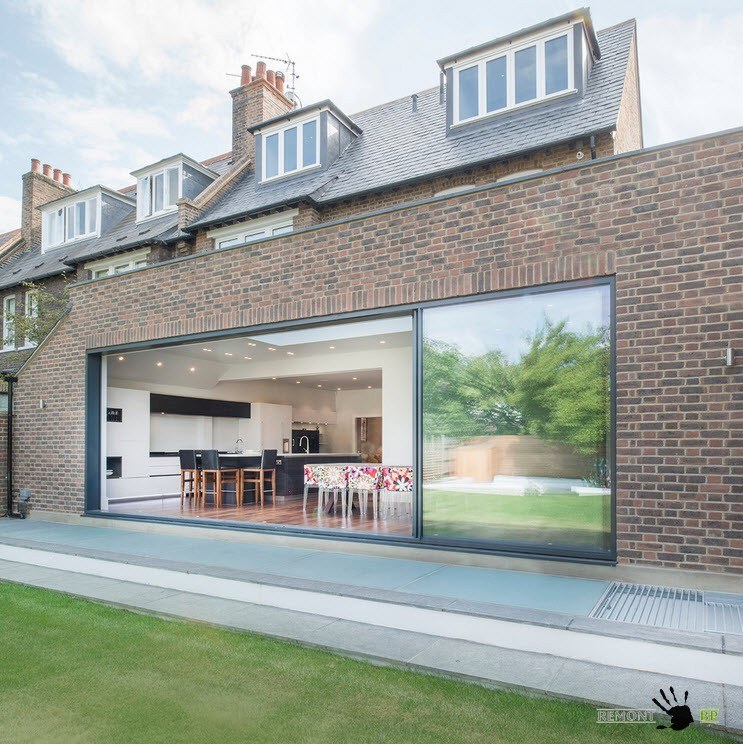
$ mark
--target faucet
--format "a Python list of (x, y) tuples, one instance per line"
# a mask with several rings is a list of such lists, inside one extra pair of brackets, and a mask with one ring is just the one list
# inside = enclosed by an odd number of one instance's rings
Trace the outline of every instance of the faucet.
[(307, 435), (303, 435), (299, 440), (299, 445), (300, 449), (302, 446), (302, 440), (306, 440), (305, 453), (306, 454), (310, 454), (309, 449), (310, 445), (308, 436)]
[(237, 446), (243, 444), (243, 440), (239, 437), (236, 441), (235, 446), (235, 452), (239, 454), (242, 450), (241, 446)]

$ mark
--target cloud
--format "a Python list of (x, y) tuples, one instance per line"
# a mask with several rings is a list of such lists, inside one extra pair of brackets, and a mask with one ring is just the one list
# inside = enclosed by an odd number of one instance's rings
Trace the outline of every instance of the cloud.
[(0, 234), (21, 227), (21, 201), (16, 199), (4, 196), (0, 196)]
[(722, 17), (708, 15), (685, 19), (669, 15), (657, 15), (644, 19), (639, 25), (639, 63), (646, 145), (662, 143), (739, 126), (741, 122), (741, 101), (743, 97), (743, 79), (739, 72), (743, 67), (743, 45), (739, 42), (743, 32), (743, 12)]

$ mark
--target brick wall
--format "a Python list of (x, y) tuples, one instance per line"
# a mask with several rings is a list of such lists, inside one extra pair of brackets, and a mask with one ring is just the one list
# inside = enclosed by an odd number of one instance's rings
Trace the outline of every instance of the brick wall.
[[(617, 514), (620, 562), (743, 573), (743, 545), (740, 532), (740, 497), (743, 489), (740, 400), (743, 367), (723, 368), (724, 347), (740, 336), (743, 277), (741, 211), (743, 131), (601, 161), (518, 183), (505, 184), (335, 225), (318, 226), (308, 231), (73, 288), (73, 310), (55, 335), (25, 369), (17, 388), (18, 487), (33, 487), (37, 507), (79, 511), (83, 508), (84, 358), (86, 348), (151, 339), (607, 275), (616, 275), (617, 383)], [(47, 399), (47, 409), (38, 410), (38, 398)]]
[(643, 146), (642, 124), (637, 52), (637, 38), (635, 33), (630, 49), (617, 123), (615, 141), (615, 152), (621, 153), (639, 149)]
[(41, 173), (30, 171), (23, 175), (22, 208), (22, 233), (24, 245), (29, 248), (36, 248), (41, 245), (42, 213), (37, 207), (64, 196), (74, 193), (74, 189), (68, 187)]
[[(0, 514), (5, 512), (7, 501), (7, 482), (6, 478), (7, 470), (7, 414), (4, 412), (0, 412)], [(4, 394), (7, 387), (3, 384), (1, 390)]]

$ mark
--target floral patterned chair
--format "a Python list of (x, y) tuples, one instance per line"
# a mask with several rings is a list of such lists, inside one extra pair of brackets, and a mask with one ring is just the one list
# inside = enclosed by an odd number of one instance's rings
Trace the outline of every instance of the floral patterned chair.
[(304, 486), (303, 509), (306, 511), (308, 495), (308, 491), (310, 487), (318, 488), (318, 476), (316, 471), (319, 466), (318, 465), (304, 464)]
[(321, 465), (312, 465), (317, 476), (318, 494), (318, 512), (328, 503), (331, 495), (333, 496), (333, 507), (337, 506), (339, 498), (342, 509), (342, 514), (345, 518), (346, 510), (346, 492), (347, 488), (346, 473), (346, 464), (323, 464)]
[(409, 466), (382, 466), (381, 481), (381, 501), (380, 508), (383, 514), (412, 514), (413, 468)]
[(382, 468), (378, 465), (370, 464), (346, 465), (346, 475), (348, 494), (348, 509), (350, 514), (352, 508), (354, 491), (358, 497), (361, 515), (366, 515), (367, 497), (371, 496), (374, 518), (377, 518), (379, 492)]

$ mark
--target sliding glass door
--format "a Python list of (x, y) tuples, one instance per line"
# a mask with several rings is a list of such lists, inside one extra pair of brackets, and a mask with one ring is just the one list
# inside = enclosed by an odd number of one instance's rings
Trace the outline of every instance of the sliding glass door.
[(612, 551), (611, 445), (611, 293), (609, 283), (432, 307), (423, 310), (423, 385), (422, 395), (423, 457), (423, 537), (434, 541), (491, 545), (538, 552), (608, 554)]

